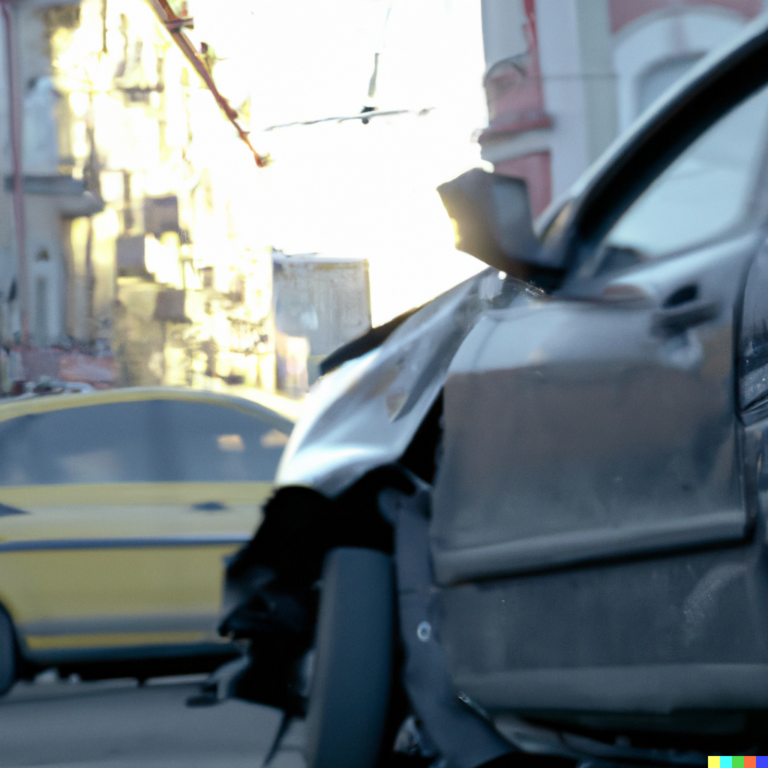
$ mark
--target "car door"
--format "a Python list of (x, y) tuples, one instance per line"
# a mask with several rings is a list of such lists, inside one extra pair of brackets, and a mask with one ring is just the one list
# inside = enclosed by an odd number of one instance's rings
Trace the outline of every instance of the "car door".
[(141, 618), (150, 614), (158, 574), (153, 554), (144, 544), (156, 533), (154, 515), (146, 513), (147, 489), (157, 488), (162, 448), (153, 437), (153, 406), (146, 402), (105, 402), (103, 397), (64, 397), (28, 402), (27, 413), (0, 421), (0, 502), (18, 512), (0, 518), (0, 564), (3, 599), (15, 622), (25, 652), (33, 656), (153, 642), (165, 627), (142, 627)]
[[(279, 457), (281, 440), (260, 441), (275, 431), (274, 425), (240, 409), (190, 402), (178, 403), (160, 396), (148, 401), (139, 394), (123, 401), (71, 407), (60, 401), (48, 410), (0, 422), (0, 500), (8, 513), (0, 518), (0, 563), (3, 597), (15, 621), (27, 654), (42, 661), (68, 656), (120, 656), (129, 647), (144, 654), (214, 641), (225, 557), (252, 536)], [(216, 461), (216, 453), (237, 454), (234, 471), (230, 460)], [(175, 406), (181, 406), (183, 419), (177, 425)]]
[[(442, 460), (435, 490), (431, 531), (436, 577), (443, 586), (443, 637), (457, 685), (487, 709), (669, 712), (673, 708), (710, 706), (718, 691), (732, 701), (753, 699), (768, 674), (768, 663), (751, 602), (756, 572), (747, 565), (753, 506), (746, 503), (741, 480), (740, 433), (734, 396), (735, 322), (747, 271), (765, 235), (765, 156), (768, 143), (768, 89), (763, 87), (725, 112), (705, 130), (658, 141), (659, 170), (652, 179), (599, 213), (604, 223), (590, 238), (573, 233), (574, 266), (562, 293), (534, 306), (489, 312), (468, 337), (454, 361), (445, 389), (445, 434)], [(740, 626), (739, 638), (722, 633), (723, 621)]]
[(198, 622), (197, 628), (206, 631), (206, 640), (215, 639), (221, 606), (225, 560), (252, 537), (261, 520), (261, 508), (271, 494), (276, 469), (292, 425), (276, 415), (253, 408), (187, 399), (169, 399), (159, 403), (170, 451), (162, 473), (169, 498), (176, 496), (179, 502), (166, 508), (166, 532), (189, 543), (165, 553), (164, 568), (165, 611), (176, 616), (184, 615)]

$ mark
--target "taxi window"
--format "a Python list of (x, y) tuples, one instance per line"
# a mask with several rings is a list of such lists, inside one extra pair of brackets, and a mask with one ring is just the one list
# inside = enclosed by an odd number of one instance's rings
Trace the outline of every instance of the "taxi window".
[(166, 480), (180, 482), (220, 482), (273, 481), (282, 450), (287, 440), (287, 435), (266, 422), (237, 409), (213, 404), (176, 401), (164, 401), (164, 419), (168, 429), (168, 438), (172, 447), (173, 464), (165, 463)]
[(0, 486), (24, 485), (87, 484), (157, 481), (159, 465), (154, 453), (162, 454), (162, 446), (158, 444), (157, 430), (153, 428), (152, 403), (136, 402), (98, 405), (63, 409), (39, 414), (31, 414), (0, 422)]

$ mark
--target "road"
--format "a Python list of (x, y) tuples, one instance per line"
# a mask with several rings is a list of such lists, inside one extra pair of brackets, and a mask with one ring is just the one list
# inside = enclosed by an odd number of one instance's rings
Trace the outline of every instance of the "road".
[[(149, 680), (142, 688), (133, 681), (19, 683), (0, 703), (0, 767), (49, 766), (65, 768), (183, 768), (258, 768), (271, 743), (279, 722), (279, 714), (276, 710), (236, 701), (228, 701), (218, 706), (192, 709), (185, 707), (185, 699), (199, 690), (189, 677)], [(304, 768), (300, 750), (302, 735), (299, 723), (289, 734), (270, 768)]]

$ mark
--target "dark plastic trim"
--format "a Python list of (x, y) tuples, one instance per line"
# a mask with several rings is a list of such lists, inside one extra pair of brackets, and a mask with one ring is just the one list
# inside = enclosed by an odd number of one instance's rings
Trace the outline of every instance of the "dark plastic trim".
[(458, 549), (441, 549), (439, 542), (433, 541), (432, 550), (437, 583), (446, 586), (466, 581), (501, 577), (529, 571), (544, 570), (588, 561), (702, 546), (708, 544), (742, 540), (748, 533), (748, 522), (744, 510), (736, 509), (701, 515), (695, 517), (662, 521), (644, 525), (576, 531)]
[(676, 710), (711, 709), (714, 702), (718, 709), (764, 709), (768, 707), (768, 664), (680, 664), (639, 665), (628, 667), (551, 668), (496, 672), (485, 675), (457, 674), (454, 679), (457, 687), (492, 711), (571, 710), (598, 712), (615, 712), (668, 714)]
[(57, 551), (72, 550), (140, 548), (207, 546), (232, 545), (243, 544), (250, 540), (251, 534), (226, 534), (222, 535), (210, 534), (191, 534), (177, 536), (73, 539), (49, 539), (0, 542), (0, 552), (46, 551), (53, 550)]

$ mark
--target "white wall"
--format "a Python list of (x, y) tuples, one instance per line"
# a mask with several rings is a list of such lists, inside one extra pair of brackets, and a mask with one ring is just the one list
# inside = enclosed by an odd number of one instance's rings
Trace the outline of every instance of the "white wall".
[(553, 198), (561, 195), (608, 145), (615, 136), (617, 123), (615, 82), (611, 58), (612, 49), (607, 0), (537, 0), (536, 5), (540, 52), (540, 62), (544, 88), (545, 109), (552, 118), (554, 124), (550, 134)]
[[(675, 8), (649, 14), (640, 18), (623, 29), (616, 35), (613, 54), (613, 64), (617, 77), (618, 112), (620, 130), (626, 130), (641, 112), (643, 84), (653, 70), (668, 64), (670, 74), (683, 71), (685, 60), (692, 63), (699, 57), (713, 50), (739, 31), (745, 24), (744, 18), (738, 13), (715, 7), (689, 7)], [(683, 65), (675, 68), (676, 61)]]
[(496, 62), (525, 53), (528, 47), (524, 31), (524, 26), (526, 19), (523, 0), (482, 0), (482, 21), (483, 39), (486, 67), (490, 68)]

